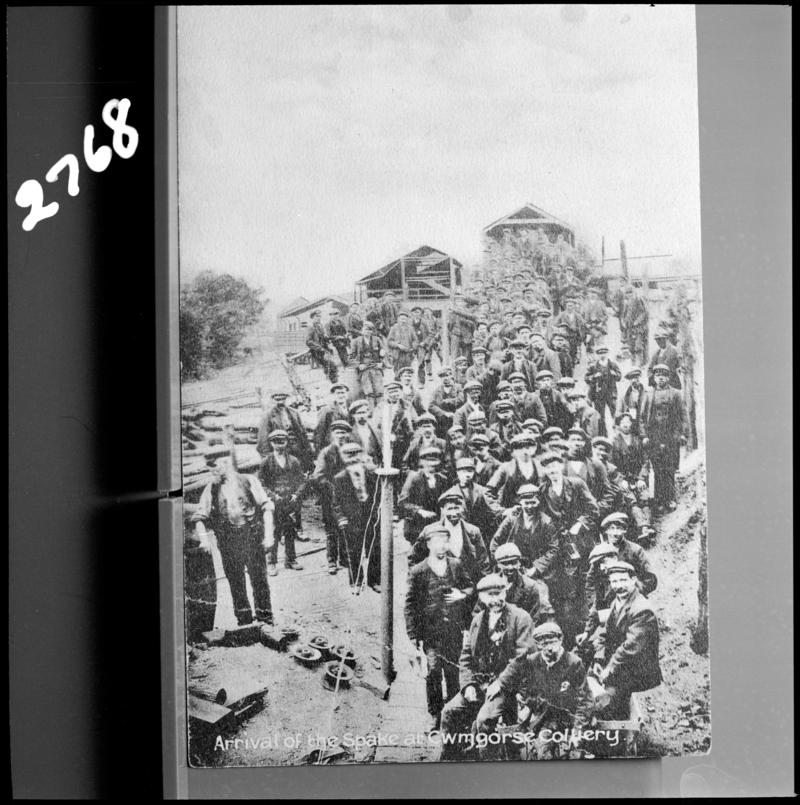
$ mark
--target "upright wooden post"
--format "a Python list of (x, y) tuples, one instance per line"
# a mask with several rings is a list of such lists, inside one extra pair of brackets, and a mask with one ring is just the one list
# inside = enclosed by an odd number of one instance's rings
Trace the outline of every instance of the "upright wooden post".
[(626, 251), (625, 243), (622, 239), (620, 242), (620, 258), (621, 264), (622, 274), (625, 280), (627, 280), (629, 276), (628, 271), (628, 267)]
[(404, 257), (401, 257), (400, 262), (401, 286), (404, 303), (408, 301), (408, 296), (406, 275), (405, 266), (405, 261)]
[(393, 488), (394, 478), (400, 471), (392, 467), (391, 428), (391, 410), (384, 397), (382, 424), (383, 446), (383, 466), (376, 471), (381, 476), (381, 506), (380, 510), (381, 544), (381, 669), (385, 684), (390, 685), (395, 677), (393, 658), (393, 597), (393, 569), (394, 565), (393, 546)]

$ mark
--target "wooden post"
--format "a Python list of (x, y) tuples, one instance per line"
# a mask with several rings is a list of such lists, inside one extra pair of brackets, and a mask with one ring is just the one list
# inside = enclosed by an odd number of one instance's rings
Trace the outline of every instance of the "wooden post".
[(700, 528), (699, 538), (698, 583), (697, 597), (698, 601), (698, 613), (696, 622), (693, 629), (690, 644), (693, 651), (698, 654), (707, 654), (709, 646), (708, 619), (708, 592), (707, 569), (707, 529), (704, 523)]
[(384, 397), (382, 424), (383, 438), (383, 466), (376, 471), (381, 478), (381, 500), (380, 517), (381, 541), (381, 669), (385, 683), (390, 686), (395, 676), (393, 657), (393, 597), (393, 570), (394, 566), (393, 545), (393, 488), (394, 478), (400, 471), (392, 467), (391, 428), (391, 414), (389, 405)]
[(620, 257), (623, 279), (627, 280), (629, 275), (628, 272), (628, 267), (626, 249), (625, 244), (622, 239), (620, 242)]
[(406, 303), (408, 300), (408, 296), (406, 276), (405, 265), (405, 261), (404, 257), (401, 257), (400, 262), (401, 286), (402, 291), (403, 299)]

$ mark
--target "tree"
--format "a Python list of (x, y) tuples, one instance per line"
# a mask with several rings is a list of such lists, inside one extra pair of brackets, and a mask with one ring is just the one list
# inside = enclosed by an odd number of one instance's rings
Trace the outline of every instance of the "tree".
[(252, 287), (245, 281), (228, 274), (205, 271), (181, 289), (180, 310), (180, 340), (181, 368), (183, 379), (194, 379), (202, 376), (209, 370), (219, 369), (231, 365), (235, 362), (239, 345), (247, 329), (257, 321), (265, 306), (261, 299), (262, 289)]

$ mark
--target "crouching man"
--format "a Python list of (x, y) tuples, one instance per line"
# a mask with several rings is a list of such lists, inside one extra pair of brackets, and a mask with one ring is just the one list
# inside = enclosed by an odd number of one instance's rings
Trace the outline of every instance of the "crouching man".
[[(497, 712), (509, 702), (522, 702), (518, 731), (530, 737), (537, 759), (564, 757), (580, 740), (580, 734), (589, 723), (592, 715), (592, 699), (586, 677), (586, 669), (581, 659), (575, 654), (564, 649), (562, 629), (556, 623), (548, 622), (535, 627), (532, 634), (534, 647), (510, 663), (506, 670), (499, 676), (489, 704), (494, 703), (493, 712)], [(490, 733), (495, 727), (496, 721), (485, 720), (479, 727)]]
[(630, 563), (618, 560), (606, 563), (605, 569), (611, 589), (615, 596), (604, 628), (600, 633), (592, 671), (611, 698), (600, 717), (610, 720), (626, 720), (629, 716), (630, 695), (634, 692), (648, 690), (661, 684), (662, 680), (659, 658), (659, 623), (651, 603), (638, 589), (634, 568)]
[(527, 613), (506, 601), (508, 583), (502, 575), (492, 574), (482, 578), (477, 585), (480, 609), (473, 617), (469, 630), (464, 639), (459, 662), (459, 676), (460, 690), (447, 704), (442, 713), (441, 724), (443, 745), (440, 760), (461, 760), (464, 750), (472, 746), (472, 722), (477, 719), (477, 729), (481, 732), (481, 724), (488, 721), (494, 724), (504, 713), (512, 722), (516, 714), (512, 704), (498, 698), (489, 699), (490, 694), (497, 691), (497, 678), (517, 656), (522, 656), (532, 645), (532, 621)]

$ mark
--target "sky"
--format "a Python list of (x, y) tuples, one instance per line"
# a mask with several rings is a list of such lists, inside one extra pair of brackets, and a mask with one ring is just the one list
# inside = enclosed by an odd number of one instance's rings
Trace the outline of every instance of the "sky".
[(623, 238), (628, 256), (670, 253), (700, 271), (700, 228), (696, 50), (694, 6), (526, 6), (178, 6), (178, 114), (180, 261), (183, 280), (204, 269), (230, 272), (264, 288), (274, 302), (352, 291), (354, 281), (424, 243), (445, 251), (469, 267), (481, 261), (481, 228), (529, 201), (573, 226), (579, 238), (598, 254), (604, 236), (607, 257), (616, 257)]

